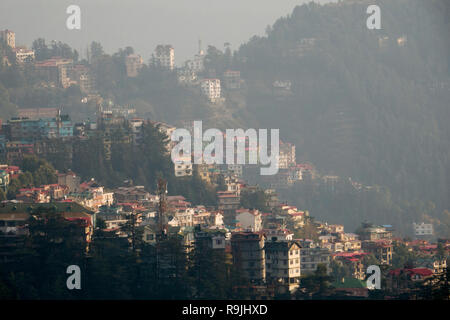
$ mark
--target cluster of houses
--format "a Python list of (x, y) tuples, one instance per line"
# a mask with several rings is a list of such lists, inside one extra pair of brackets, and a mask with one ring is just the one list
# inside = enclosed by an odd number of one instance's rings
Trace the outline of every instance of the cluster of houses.
[[(297, 181), (314, 179), (316, 174), (313, 165), (297, 162), (295, 144), (280, 141), (279, 174), (267, 177), (270, 188), (265, 190), (249, 184), (243, 179), (247, 165), (185, 164), (174, 164), (176, 177), (193, 176), (194, 168), (205, 182), (213, 184), (224, 184), (224, 191), (217, 191), (217, 206), (193, 205), (181, 195), (166, 196), (167, 208), (164, 213), (169, 232), (180, 237), (187, 252), (195, 247), (226, 251), (232, 255), (232, 260), (242, 276), (249, 280), (260, 297), (267, 297), (274, 293), (292, 293), (299, 289), (302, 276), (313, 274), (320, 265), (325, 265), (329, 274), (333, 265), (345, 266), (350, 272), (351, 285), (344, 282), (335, 286), (350, 295), (368, 296), (368, 290), (365, 285), (368, 256), (373, 257), (382, 265), (389, 268), (387, 285), (395, 292), (408, 292), (414, 284), (444, 272), (450, 247), (450, 241), (443, 242), (440, 248), (423, 237), (433, 235), (432, 225), (422, 223), (414, 224), (415, 235), (422, 240), (408, 241), (395, 238), (392, 226), (381, 226), (365, 223), (354, 233), (345, 232), (343, 225), (323, 223), (310, 218), (309, 212), (287, 204), (279, 203), (275, 189), (290, 186)], [(129, 230), (123, 227), (132, 219), (134, 226), (142, 231), (142, 241), (150, 245), (157, 244), (159, 228), (157, 221), (160, 199), (158, 195), (151, 194), (142, 186), (135, 186), (131, 183), (108, 191), (93, 179), (83, 182), (74, 172), (58, 173), (58, 183), (19, 189), (15, 200), (3, 201), (0, 207), (0, 258), (4, 261), (11, 259), (7, 249), (10, 244), (28, 234), (27, 222), (36, 206), (51, 207), (68, 221), (76, 222), (88, 251), (95, 227), (129, 239)], [(54, 139), (87, 139), (101, 130), (106, 151), (111, 144), (110, 128), (117, 125), (129, 125), (131, 134), (123, 139), (138, 145), (142, 140), (142, 126), (147, 122), (154, 124), (169, 137), (176, 127), (163, 123), (132, 117), (132, 110), (125, 108), (102, 109), (100, 102), (97, 122), (72, 124), (69, 118), (56, 109), (22, 109), (19, 116), (1, 125), (0, 140), (0, 151), (6, 153), (7, 163), (15, 163), (25, 155), (45, 153), (47, 146), (43, 141)], [(227, 70), (221, 79), (213, 78), (198, 79), (198, 74), (204, 74), (204, 52), (200, 49), (198, 54), (177, 71), (178, 81), (187, 85), (200, 84), (201, 92), (212, 102), (221, 101), (221, 82), (228, 90), (239, 89), (242, 82), (239, 71)], [(34, 63), (35, 67), (49, 82), (66, 88), (76, 81), (85, 93), (92, 93), (92, 78), (87, 67), (75, 64), (69, 59), (54, 58)], [(175, 70), (173, 46), (159, 44), (152, 58), (152, 63), (168, 70)], [(395, 245), (403, 244), (418, 257), (411, 266), (400, 269), (392, 269)], [(264, 191), (266, 211), (242, 207), (241, 195)], [(11, 181), (21, 173), (19, 166), (0, 165), (0, 187), (6, 192)], [(126, 57), (126, 72), (129, 77), (136, 77), (144, 61), (139, 55), (133, 54)], [(7, 30), (0, 32), (0, 36), (11, 48), (15, 48), (15, 34)], [(307, 224), (313, 224), (317, 233), (310, 239), (298, 236)], [(17, 47), (16, 58), (22, 62), (35, 55)], [(277, 81), (273, 86), (280, 90), (290, 90), (290, 82)], [(323, 176), (326, 185), (333, 189), (338, 177)], [(302, 49), (315, 44), (312, 40), (302, 44)], [(174, 142), (168, 142), (167, 152), (171, 151)]]
[[(258, 293), (257, 297), (268, 297), (276, 293), (294, 293), (301, 285), (301, 277), (315, 273), (319, 265), (325, 265), (332, 276), (332, 264), (344, 266), (351, 272), (340, 290), (346, 294), (367, 297), (368, 290), (364, 283), (368, 266), (365, 257), (373, 255), (381, 265), (388, 267), (387, 282), (393, 292), (408, 292), (416, 284), (444, 272), (450, 247), (450, 241), (443, 243), (444, 256), (439, 256), (438, 244), (431, 244), (426, 240), (405, 241), (394, 237), (392, 226), (381, 226), (365, 223), (354, 233), (345, 232), (343, 225), (322, 223), (311, 219), (308, 212), (287, 204), (280, 204), (272, 198), (267, 203), (267, 212), (249, 208), (242, 208), (238, 201), (232, 204), (223, 202), (233, 194), (240, 196), (243, 190), (250, 192), (256, 188), (241, 183), (240, 179), (227, 179), (227, 187), (232, 190), (218, 192), (219, 203), (217, 207), (198, 205), (194, 206), (183, 196), (166, 196), (167, 208), (165, 215), (169, 233), (177, 235), (188, 252), (199, 246), (226, 252), (232, 255), (233, 264), (240, 270), (240, 274), (247, 279)], [(0, 249), (3, 260), (12, 258), (7, 253), (7, 242), (27, 235), (27, 222), (34, 207), (43, 206), (52, 207), (68, 221), (72, 221), (79, 226), (88, 251), (95, 228), (102, 228), (104, 232), (110, 232), (124, 238), (130, 238), (129, 230), (123, 227), (130, 221), (130, 215), (136, 228), (142, 230), (142, 242), (152, 245), (157, 243), (159, 229), (157, 221), (159, 196), (151, 194), (143, 187), (130, 184), (107, 191), (94, 180), (83, 182), (74, 172), (58, 173), (58, 184), (20, 189), (15, 200), (4, 201), (0, 209), (0, 228), (3, 244)], [(403, 243), (409, 251), (416, 253), (414, 264), (403, 269), (392, 269), (394, 246)], [(317, 234), (313, 236), (314, 240), (295, 235), (304, 228), (306, 223), (313, 223)], [(11, 172), (12, 180), (21, 170), (16, 167), (2, 166), (2, 170)], [(336, 283), (337, 289), (342, 284)]]

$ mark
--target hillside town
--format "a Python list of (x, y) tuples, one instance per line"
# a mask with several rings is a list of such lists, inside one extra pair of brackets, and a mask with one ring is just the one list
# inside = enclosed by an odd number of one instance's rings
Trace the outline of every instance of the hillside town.
[[(139, 147), (145, 142), (143, 127), (155, 127), (166, 138), (164, 155), (169, 155), (174, 145), (170, 138), (177, 127), (161, 121), (139, 117), (132, 106), (122, 106), (98, 95), (91, 63), (78, 63), (71, 59), (56, 56), (37, 62), (34, 50), (16, 45), (14, 31), (2, 30), (0, 37), (11, 49), (15, 56), (3, 56), (2, 65), (31, 65), (44, 81), (41, 86), (67, 89), (73, 85), (79, 86), (85, 103), (89, 101), (96, 105), (96, 118), (74, 123), (60, 108), (20, 108), (17, 117), (1, 119), (0, 142), (0, 185), (2, 192), (0, 212), (0, 262), (5, 264), (15, 261), (20, 253), (14, 250), (21, 246), (31, 234), (30, 221), (39, 211), (43, 220), (50, 211), (75, 226), (78, 240), (89, 254), (92, 244), (102, 238), (115, 237), (126, 244), (129, 251), (139, 251), (138, 245), (157, 248), (168, 239), (176, 239), (188, 259), (192, 250), (207, 250), (228, 256), (234, 271), (244, 278), (249, 299), (272, 299), (278, 296), (296, 297), (309, 294), (303, 285), (303, 280), (323, 272), (331, 279), (332, 295), (362, 300), (371, 297), (376, 290), (368, 284), (368, 266), (377, 265), (382, 269), (382, 285), (385, 299), (395, 299), (403, 295), (414, 298), (421, 284), (435, 281), (446, 272), (450, 249), (450, 239), (439, 239), (435, 236), (432, 223), (417, 221), (410, 227), (412, 238), (398, 233), (395, 225), (377, 225), (367, 221), (358, 221), (359, 228), (349, 231), (341, 224), (319, 221), (309, 207), (298, 207), (280, 197), (279, 191), (295, 184), (309, 185), (318, 179), (331, 189), (341, 177), (319, 173), (313, 163), (297, 162), (295, 143), (279, 140), (278, 174), (254, 179), (254, 165), (227, 164), (173, 164), (173, 174), (178, 181), (197, 176), (203, 184), (215, 189), (214, 204), (194, 202), (186, 196), (173, 193), (163, 176), (154, 179), (152, 187), (134, 183), (132, 179), (123, 180), (120, 186), (102, 182), (98, 176), (84, 176), (75, 170), (53, 170), (56, 180), (37, 185), (37, 177), (30, 183), (24, 183), (28, 171), (21, 166), (36, 159), (57, 159), (71, 164), (77, 144), (99, 138), (104, 146), (105, 161), (114, 162), (114, 143)], [(227, 70), (219, 76), (205, 69), (205, 54), (200, 43), (198, 53), (181, 67), (175, 66), (175, 49), (170, 45), (157, 45), (150, 61), (154, 67), (177, 73), (178, 84), (190, 88), (212, 105), (219, 105), (225, 101), (224, 92), (236, 90), (246, 85), (239, 70)], [(127, 78), (136, 78), (144, 65), (144, 59), (132, 52), (125, 57)], [(278, 95), (289, 95), (291, 85), (288, 79), (273, 80), (273, 90)], [(305, 51), (315, 44), (315, 39), (303, 40), (298, 50)], [(354, 190), (372, 187), (351, 181)], [(163, 264), (158, 272), (164, 274), (172, 267)], [(405, 45), (406, 37), (396, 39), (399, 46)], [(192, 131), (192, 123), (186, 123), (185, 129)], [(119, 136), (119, 129), (127, 131)], [(379, 46), (386, 45), (382, 38)]]

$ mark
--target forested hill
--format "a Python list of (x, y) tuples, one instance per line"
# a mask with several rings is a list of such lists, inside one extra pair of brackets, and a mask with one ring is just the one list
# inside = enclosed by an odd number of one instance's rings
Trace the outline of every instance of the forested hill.
[[(236, 66), (247, 81), (248, 93), (246, 102), (249, 113), (264, 127), (281, 128), (281, 136), (296, 143), (298, 159), (311, 161), (324, 171), (351, 177), (368, 185), (388, 186), (393, 194), (406, 201), (432, 201), (440, 212), (450, 206), (450, 2), (445, 0), (390, 0), (386, 1), (344, 1), (340, 3), (321, 6), (313, 3), (296, 7), (291, 14), (276, 21), (274, 25), (267, 28), (267, 36), (255, 37), (240, 47), (234, 58)], [(381, 11), (381, 30), (370, 30), (366, 27), (367, 7), (371, 4), (379, 4)], [(291, 93), (280, 94), (275, 92), (272, 84), (276, 80), (291, 80)]]

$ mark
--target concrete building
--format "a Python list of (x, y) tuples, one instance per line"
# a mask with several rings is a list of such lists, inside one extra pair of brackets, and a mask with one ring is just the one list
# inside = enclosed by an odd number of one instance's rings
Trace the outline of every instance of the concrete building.
[(296, 164), (296, 152), (295, 145), (291, 143), (284, 143), (280, 140), (279, 155), (279, 159), (278, 166), (279, 164), (279, 169), (287, 169), (291, 166), (295, 166)]
[(428, 236), (432, 236), (433, 234), (433, 225), (431, 224), (427, 224), (423, 222), (421, 223), (413, 223), (413, 228), (415, 236), (419, 237)]
[(196, 229), (194, 234), (195, 242), (195, 246), (197, 250), (201, 250), (205, 249), (206, 250), (210, 249), (219, 250), (225, 250), (226, 246), (226, 237), (224, 231), (216, 230), (208, 230), (206, 229), (202, 230), (200, 228)]
[(80, 189), (81, 178), (78, 176), (73, 172), (69, 171), (68, 173), (59, 173), (57, 176), (58, 180), (58, 184), (64, 186), (68, 187), (68, 192), (78, 192)]
[(299, 242), (302, 248), (301, 251), (301, 269), (302, 275), (310, 274), (314, 273), (317, 268), (318, 264), (324, 264), (327, 268), (328, 274), (330, 271), (330, 252), (328, 249), (322, 248), (318, 246), (311, 241), (305, 240)]
[(9, 141), (21, 141), (32, 142), (44, 138), (48, 139), (61, 138), (68, 138), (73, 136), (73, 125), (68, 115), (62, 115), (58, 114), (58, 116), (54, 118), (42, 118), (38, 119), (20, 118), (13, 118), (4, 125), (3, 128)]
[(223, 75), (224, 86), (225, 88), (230, 90), (235, 89), (239, 89), (241, 84), (240, 71), (226, 70)]
[(7, 29), (5, 30), (1, 30), (0, 33), (0, 38), (5, 44), (11, 48), (15, 48), (15, 33), (12, 31)]
[(266, 278), (268, 282), (271, 281), (278, 287), (278, 291), (282, 293), (289, 291), (290, 292), (294, 292), (299, 287), (301, 272), (301, 266), (300, 262), (301, 252), (301, 247), (299, 243), (295, 241), (268, 241), (265, 243), (266, 265)]
[(158, 45), (155, 50), (154, 60), (154, 64), (161, 67), (165, 69), (173, 70), (175, 66), (174, 55), (174, 48), (170, 45)]
[(201, 90), (202, 94), (208, 98), (210, 102), (216, 102), (221, 96), (221, 83), (219, 79), (203, 79), (201, 82)]
[(28, 61), (34, 61), (35, 57), (35, 53), (34, 50), (28, 49), (26, 47), (22, 46), (23, 47), (16, 47), (13, 49), (12, 49), (15, 55), (17, 65), (18, 64), (23, 64)]
[(199, 53), (195, 55), (193, 59), (191, 60), (186, 61), (185, 65), (187, 69), (196, 72), (200, 72), (204, 71), (204, 63), (205, 55), (203, 50), (199, 50)]
[(266, 266), (264, 244), (265, 240), (264, 236), (258, 233), (248, 232), (233, 233), (231, 239), (232, 254), (233, 258), (233, 263), (238, 269), (242, 276), (254, 283), (264, 283), (266, 278)]
[(74, 66), (73, 67), (70, 74), (70, 79), (79, 85), (81, 92), (87, 94), (94, 92), (95, 85), (95, 81), (93, 75), (90, 70), (87, 66), (80, 64), (78, 64)]
[(240, 197), (237, 193), (229, 191), (217, 191), (218, 203), (218, 209), (224, 213), (224, 220), (225, 224), (230, 225), (234, 225), (236, 212), (234, 211), (239, 208), (240, 204)]
[(53, 57), (43, 61), (35, 62), (35, 68), (38, 73), (42, 77), (47, 81), (63, 88), (69, 87), (71, 82), (70, 81), (69, 74), (71, 73), (73, 65), (73, 60), (65, 58), (57, 57)]
[(361, 247), (364, 252), (367, 252), (372, 254), (379, 260), (381, 264), (386, 265), (390, 265), (392, 261), (393, 246), (390, 240), (366, 240), (361, 242)]
[(392, 238), (392, 231), (391, 229), (384, 226), (377, 226), (370, 223), (363, 223), (361, 227), (356, 232), (359, 236), (362, 241), (367, 240), (373, 241), (376, 240), (391, 240)]
[(137, 77), (138, 74), (143, 65), (143, 60), (141, 56), (136, 54), (131, 54), (126, 57), (125, 61), (127, 76), (130, 77)]
[(262, 227), (262, 218), (261, 214), (258, 210), (238, 209), (240, 210), (236, 210), (236, 220), (239, 227), (246, 231), (258, 232), (261, 231)]

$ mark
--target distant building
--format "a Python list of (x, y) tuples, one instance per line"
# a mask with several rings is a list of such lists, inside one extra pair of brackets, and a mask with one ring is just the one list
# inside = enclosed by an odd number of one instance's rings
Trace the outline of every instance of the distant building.
[(197, 250), (207, 249), (221, 250), (225, 250), (226, 246), (226, 239), (225, 232), (218, 230), (199, 230), (199, 229), (195, 231), (195, 246)]
[(5, 44), (11, 48), (15, 48), (15, 33), (12, 31), (7, 29), (5, 30), (1, 30), (0, 33), (0, 38)]
[(58, 116), (59, 112), (60, 111), (56, 108), (23, 108), (25, 109), (20, 109), (18, 110), (19, 116), (17, 117), (22, 118), (36, 119), (47, 118), (54, 118)]
[(330, 270), (329, 266), (330, 262), (330, 252), (328, 249), (322, 248), (316, 245), (311, 241), (300, 241), (301, 248), (301, 269), (302, 275), (305, 275), (314, 273), (320, 263), (321, 264), (325, 265), (329, 274)]
[(166, 69), (173, 70), (175, 66), (174, 55), (174, 48), (170, 45), (158, 45), (155, 50), (154, 61), (156, 65)]
[(59, 173), (57, 176), (58, 180), (58, 184), (67, 187), (69, 192), (78, 192), (80, 189), (81, 178), (78, 176), (73, 172), (69, 171), (68, 173)]
[(291, 143), (284, 143), (280, 141), (279, 152), (279, 158), (278, 163), (279, 169), (287, 169), (291, 166), (295, 166), (296, 164), (296, 152), (295, 145)]
[(240, 197), (237, 193), (229, 191), (217, 191), (218, 205), (218, 209), (224, 213), (224, 220), (227, 225), (235, 225), (235, 210), (239, 209), (240, 203)]
[(203, 51), (201, 49), (198, 54), (196, 54), (192, 60), (190, 60), (186, 61), (185, 65), (187, 69), (188, 69), (195, 72), (202, 72), (204, 69), (204, 63), (205, 55)]
[(214, 102), (221, 98), (221, 83), (219, 79), (203, 79), (201, 82), (201, 91), (203, 95), (207, 97), (209, 101)]
[(69, 75), (73, 66), (73, 60), (65, 58), (57, 57), (51, 57), (53, 58), (41, 61), (35, 63), (35, 68), (39, 75), (45, 79), (49, 82), (61, 87), (65, 88), (69, 87), (71, 83), (70, 80)]
[(138, 74), (143, 65), (143, 60), (141, 56), (136, 54), (131, 54), (126, 57), (125, 61), (127, 76), (130, 77), (137, 77)]
[(279, 292), (293, 292), (298, 288), (300, 283), (301, 269), (300, 259), (301, 255), (301, 247), (299, 243), (295, 241), (268, 241), (265, 243), (266, 265), (266, 278), (268, 282), (270, 281), (276, 284)]
[(226, 70), (223, 75), (224, 87), (227, 89), (239, 89), (241, 84), (240, 71)]
[(423, 222), (421, 223), (413, 223), (413, 228), (415, 236), (421, 237), (422, 236), (432, 236), (433, 234), (433, 225), (431, 224), (427, 224)]
[(7, 156), (6, 158), (8, 163), (16, 163), (20, 161), (24, 158), (25, 155), (30, 155), (34, 154), (35, 151), (34, 144), (30, 143), (24, 143), (17, 141), (10, 141), (6, 143), (6, 145), (5, 149)]
[(81, 64), (77, 64), (72, 68), (71, 72), (70, 79), (78, 84), (82, 93), (88, 94), (94, 92), (95, 85), (95, 81), (89, 67), (86, 66)]
[(34, 50), (28, 49), (27, 48), (22, 46), (23, 47), (16, 47), (13, 49), (14, 55), (15, 53), (16, 63), (19, 64), (23, 64), (28, 61), (33, 61), (35, 58), (35, 54)]
[(239, 225), (244, 231), (248, 231), (257, 232), (261, 231), (262, 227), (262, 218), (261, 214), (258, 210), (254, 209), (255, 210), (239, 209), (241, 210), (236, 210), (236, 221)]
[(392, 262), (393, 246), (390, 240), (366, 240), (361, 242), (361, 247), (364, 252), (367, 252), (372, 254), (379, 260), (381, 264), (386, 265), (390, 265)]
[(377, 240), (391, 240), (392, 238), (392, 230), (386, 226), (377, 226), (370, 223), (363, 223), (361, 227), (356, 232), (359, 236), (361, 240), (372, 240), (370, 241)]
[(45, 138), (49, 139), (58, 138), (68, 138), (73, 136), (73, 125), (68, 115), (58, 115), (56, 118), (42, 118), (38, 119), (20, 118), (13, 118), (7, 122), (7, 124), (3, 125), (6, 135), (9, 141), (16, 141), (33, 142)]
[(233, 260), (233, 263), (239, 271), (242, 276), (254, 283), (264, 283), (266, 276), (266, 265), (264, 245), (265, 240), (262, 234), (250, 232), (241, 232), (237, 233), (233, 233), (231, 239), (231, 244)]

